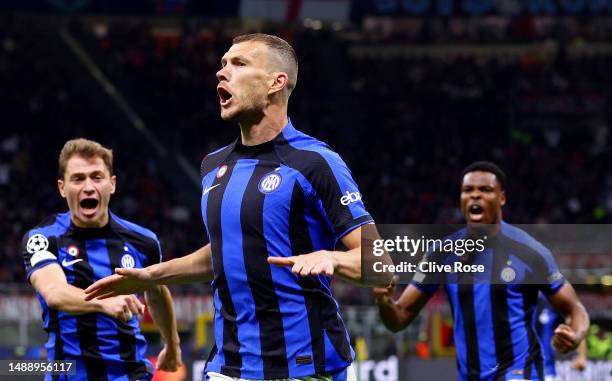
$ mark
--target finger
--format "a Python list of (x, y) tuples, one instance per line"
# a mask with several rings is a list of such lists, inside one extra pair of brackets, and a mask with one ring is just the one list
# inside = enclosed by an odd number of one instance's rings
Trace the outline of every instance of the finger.
[(95, 296), (95, 299), (101, 300), (103, 299), (107, 299), (113, 297), (115, 297), (121, 295), (117, 292), (113, 290), (107, 290)]
[(302, 268), (303, 270), (304, 263), (300, 262), (296, 262), (292, 267), (292, 272), (298, 275), (300, 275)]
[(133, 317), (133, 313), (130, 311), (128, 311), (124, 313), (125, 317), (125, 322), (129, 322)]
[(132, 296), (125, 298), (125, 300), (126, 304), (130, 313), (134, 314), (138, 314), (139, 312), (139, 308), (136, 303), (136, 302)]
[(129, 268), (124, 268), (119, 267), (115, 268), (115, 275), (128, 276), (139, 278), (140, 272), (141, 274), (141, 269)]
[(145, 308), (145, 306), (137, 296), (133, 295), (129, 296), (131, 297), (137, 309), (137, 313), (142, 314), (144, 314)]
[(295, 264), (295, 260), (289, 257), (279, 257), (271, 256), (267, 258), (269, 264), (275, 265), (278, 266), (291, 266)]
[[(85, 289), (85, 293), (89, 295), (95, 295), (93, 297), (102, 290), (109, 287), (123, 278), (124, 277), (120, 275), (114, 274), (104, 278), (97, 281)], [(87, 299), (88, 300), (92, 298)]]

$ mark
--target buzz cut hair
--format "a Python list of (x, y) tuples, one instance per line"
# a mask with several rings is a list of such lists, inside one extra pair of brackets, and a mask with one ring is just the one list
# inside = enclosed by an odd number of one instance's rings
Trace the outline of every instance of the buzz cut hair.
[(250, 41), (263, 43), (267, 47), (276, 53), (282, 66), (280, 69), (288, 74), (288, 79), (287, 90), (290, 95), (297, 84), (298, 68), (298, 61), (296, 53), (292, 46), (285, 40), (277, 36), (261, 33), (253, 33), (236, 36), (232, 41), (232, 44), (237, 44)]
[(497, 180), (501, 187), (502, 192), (506, 190), (507, 182), (506, 174), (504, 172), (499, 166), (492, 162), (488, 161), (477, 161), (465, 167), (466, 168), (462, 171), (461, 178), (462, 182), (464, 177), (467, 173), (478, 171), (486, 172), (494, 174)]
[(68, 161), (74, 156), (78, 156), (86, 159), (90, 159), (100, 157), (111, 175), (113, 174), (113, 154), (112, 149), (103, 146), (99, 143), (94, 141), (82, 138), (75, 138), (77, 139), (68, 140), (64, 145), (60, 153), (58, 161), (59, 167), (59, 179), (64, 179), (64, 177)]

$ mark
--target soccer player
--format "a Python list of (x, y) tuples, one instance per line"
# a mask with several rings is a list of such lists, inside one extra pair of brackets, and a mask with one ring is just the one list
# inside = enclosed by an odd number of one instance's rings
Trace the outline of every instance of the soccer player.
[[(121, 219), (109, 211), (109, 200), (115, 190), (116, 178), (113, 174), (113, 152), (93, 140), (75, 139), (66, 142), (59, 156), (59, 193), (67, 201), (69, 212), (49, 216), (24, 236), (22, 251), (28, 280), (36, 290), (43, 312), (43, 325), (48, 334), (47, 348), (49, 361), (76, 360), (76, 375), (46, 376), (45, 380), (109, 380), (150, 380), (153, 375), (152, 364), (145, 358), (146, 342), (140, 331), (137, 315), (143, 313), (145, 308), (135, 295), (118, 296), (102, 300), (85, 301), (84, 289), (97, 280), (113, 273), (114, 268), (137, 268), (160, 262), (161, 256), (159, 241), (153, 232), (130, 222)], [(153, 319), (159, 327), (165, 344), (158, 357), (157, 370), (174, 371), (181, 365), (181, 354), (171, 295), (165, 286), (151, 286), (143, 290)]]
[[(239, 124), (241, 136), (232, 143), (206, 156), (201, 165), (202, 187), (201, 210), (210, 243), (190, 255), (143, 269), (120, 270), (113, 276), (98, 282), (86, 290), (90, 298), (129, 293), (152, 284), (213, 280), (216, 343), (205, 369), (206, 376), (211, 380), (312, 378), (341, 380), (355, 379), (351, 366), (354, 356), (345, 327), (331, 292), (329, 276), (334, 275), (357, 283), (361, 278), (360, 250), (362, 225), (372, 222), (349, 170), (340, 157), (325, 144), (297, 130), (287, 116), (288, 100), (297, 83), (298, 65), (294, 49), (281, 38), (263, 34), (236, 36), (230, 49), (223, 55), (217, 77), (222, 119)], [(342, 242), (348, 251), (335, 251), (338, 242)]]
[[(535, 329), (542, 345), (542, 352), (544, 364), (545, 381), (556, 381), (557, 375), (555, 364), (555, 351), (552, 345), (552, 340), (555, 330), (563, 321), (562, 317), (552, 307), (544, 295), (540, 292), (536, 309)], [(572, 362), (571, 367), (577, 371), (581, 371), (585, 369), (587, 358), (587, 353), (586, 340), (582, 340), (576, 351), (576, 355)]]
[[(539, 291), (543, 292), (555, 309), (570, 321), (569, 325), (562, 324), (554, 331), (553, 344), (559, 352), (565, 353), (576, 348), (585, 337), (589, 324), (589, 317), (570, 284), (563, 279), (550, 252), (525, 232), (502, 221), (502, 208), (506, 202), (506, 176), (498, 166), (489, 162), (475, 162), (463, 171), (460, 200), (462, 212), (468, 224), (468, 228), (487, 227), (494, 237), (488, 237), (487, 247), (492, 253), (493, 263), (499, 266), (494, 269), (508, 284), (479, 283), (463, 284), (448, 282), (444, 285), (452, 308), (459, 380), (544, 380), (544, 367), (541, 349), (533, 323)], [(381, 318), (389, 330), (398, 331), (406, 327), (412, 321), (440, 285), (426, 282), (427, 275), (417, 272), (411, 284), (407, 286), (397, 301), (392, 299), (394, 285), (374, 290)], [(529, 275), (543, 276), (547, 284), (519, 284), (511, 282), (519, 270)], [(534, 263), (538, 263), (537, 270), (528, 267)], [(546, 274), (533, 274), (542, 271)]]

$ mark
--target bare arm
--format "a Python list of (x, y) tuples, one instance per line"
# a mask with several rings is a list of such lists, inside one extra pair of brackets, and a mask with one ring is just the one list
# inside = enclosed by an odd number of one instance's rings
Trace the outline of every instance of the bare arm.
[[(337, 251), (322, 250), (306, 254), (287, 257), (268, 257), (268, 263), (279, 266), (292, 266), (292, 272), (301, 276), (307, 276), (311, 275), (315, 276), (319, 274), (329, 276), (335, 275), (344, 280), (362, 286), (367, 286), (363, 283), (362, 274), (361, 258), (362, 250), (362, 233), (368, 235), (367, 241), (379, 236), (374, 224), (371, 224), (367, 226), (367, 233), (365, 233), (365, 226), (358, 227), (346, 234), (341, 240), (347, 251)], [(390, 280), (392, 274), (385, 274)]]
[(50, 308), (74, 314), (103, 312), (101, 303), (97, 301), (85, 301), (85, 292), (81, 289), (68, 284), (64, 273), (58, 264), (51, 264), (37, 270), (30, 276), (30, 281), (33, 286), (40, 294)]
[(589, 327), (590, 321), (589, 317), (584, 307), (580, 302), (571, 284), (566, 282), (558, 292), (548, 297), (550, 303), (566, 320), (567, 324), (561, 324), (555, 329), (555, 333), (553, 337), (553, 345), (560, 353), (566, 353), (577, 348), (581, 341), (583, 341), (587, 333)]
[(380, 318), (388, 329), (393, 332), (397, 332), (403, 329), (409, 325), (419, 313), (429, 299), (427, 295), (413, 285), (408, 285), (397, 301), (392, 300), (392, 296), (396, 286), (392, 283), (386, 288), (374, 288), (374, 292), (379, 310)]
[(39, 292), (49, 307), (58, 310), (73, 314), (92, 313), (104, 313), (110, 316), (121, 320), (128, 321), (132, 319), (133, 315), (144, 313), (144, 306), (137, 298), (132, 295), (116, 297), (103, 301), (86, 301), (84, 290), (68, 284), (64, 273), (58, 264), (51, 264), (35, 271), (31, 276), (30, 280), (35, 289)]
[(145, 296), (152, 317), (155, 324), (159, 327), (162, 338), (165, 344), (158, 358), (157, 369), (174, 372), (181, 366), (181, 356), (180, 341), (177, 329), (175, 314), (170, 292), (166, 286), (155, 286), (149, 290), (145, 291)]
[(587, 345), (586, 340), (582, 340), (577, 349), (577, 354), (575, 358), (573, 360), (571, 366), (574, 370), (582, 371), (586, 368), (586, 364), (588, 359), (587, 354)]
[(213, 276), (210, 243), (183, 257), (149, 266), (143, 269), (131, 268), (116, 268), (115, 274), (99, 280), (85, 290), (87, 301), (96, 298), (106, 298), (118, 295), (133, 294), (131, 293), (146, 291), (157, 285), (208, 282), (212, 280)]
[(172, 284), (184, 284), (200, 282), (210, 282), (213, 278), (212, 264), (211, 255), (212, 257), (210, 243), (189, 254), (169, 261), (156, 264), (145, 268), (149, 273), (154, 284), (158, 285), (163, 284), (167, 285)]

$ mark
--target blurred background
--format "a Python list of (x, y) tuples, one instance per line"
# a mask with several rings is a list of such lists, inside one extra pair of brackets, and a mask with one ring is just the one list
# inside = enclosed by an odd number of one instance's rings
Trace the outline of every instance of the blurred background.
[[(250, 32), (268, 32), (286, 38), (296, 49), (300, 62), (299, 80), (288, 110), (295, 127), (330, 144), (346, 160), (377, 223), (461, 223), (458, 186), (461, 169), (474, 160), (487, 159), (499, 164), (509, 176), (505, 219), (511, 223), (608, 224), (612, 222), (612, 1), (606, 0), (133, 0), (1, 0), (0, 5), (0, 285), (0, 359), (46, 358), (39, 303), (25, 278), (20, 251), (21, 236), (48, 215), (68, 210), (56, 189), (57, 157), (65, 140), (79, 136), (96, 140), (114, 149), (118, 189), (110, 208), (122, 217), (150, 228), (160, 236), (166, 261), (198, 249), (205, 240), (199, 205), (200, 192), (199, 165), (205, 154), (234, 140), (239, 128), (220, 120), (215, 74), (234, 35)], [(393, 336), (381, 325), (371, 292), (336, 281), (335, 289), (359, 359), (359, 380), (456, 380), (451, 314), (443, 293), (438, 293), (410, 328)], [(582, 374), (570, 370), (568, 361), (559, 362), (560, 380), (610, 380), (612, 367), (612, 274), (597, 277), (587, 271), (576, 288), (594, 323), (588, 341), (589, 364)], [(201, 380), (201, 368), (212, 344), (212, 308), (209, 285), (172, 287), (180, 328), (185, 367), (177, 374), (156, 374), (156, 380)], [(149, 339), (149, 355), (156, 356), (161, 343), (149, 315), (141, 323)]]

